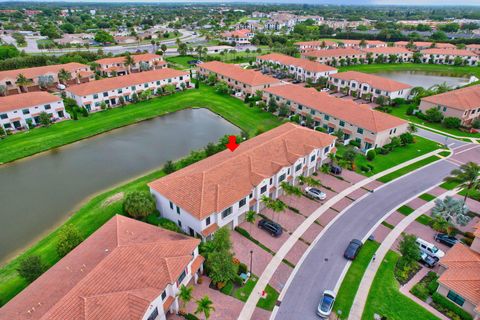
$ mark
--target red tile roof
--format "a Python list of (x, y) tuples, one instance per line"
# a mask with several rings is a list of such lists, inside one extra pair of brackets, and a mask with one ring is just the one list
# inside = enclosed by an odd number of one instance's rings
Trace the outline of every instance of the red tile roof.
[(175, 282), (192, 259), (192, 253), (201, 241), (129, 218), (116, 215), (71, 252), (15, 297), (1, 309), (0, 319), (10, 320), (45, 319), (53, 320), (78, 319), (114, 319), (119, 320), (140, 319), (150, 303), (163, 292), (167, 285)]
[(156, 191), (194, 216), (198, 219), (202, 219), (216, 212), (220, 212), (250, 194), (253, 188), (266, 178), (270, 177), (283, 167), (290, 166), (299, 158), (309, 154), (313, 149), (326, 147), (334, 142), (335, 137), (290, 123), (287, 123), (240, 144), (238, 148), (233, 152), (226, 150), (155, 181), (149, 183), (150, 188)]
[(349, 81), (354, 80), (360, 83), (366, 83), (372, 87), (378, 89), (390, 92), (400, 91), (400, 90), (412, 88), (411, 85), (400, 82), (387, 78), (370, 74), (354, 71), (348, 71), (330, 75), (330, 77)]
[(451, 248), (440, 261), (440, 264), (447, 268), (442, 274), (438, 280), (439, 282), (463, 297), (467, 299), (478, 306), (480, 305), (480, 254), (471, 249), (464, 244), (458, 243)]
[(106, 91), (118, 89), (140, 84), (182, 76), (188, 75), (188, 72), (181, 71), (167, 68), (166, 68), (136, 73), (132, 73), (127, 75), (102, 79), (68, 87), (66, 90), (76, 95), (83, 96)]
[(299, 67), (307, 71), (314, 72), (324, 72), (335, 71), (338, 69), (317, 62), (306, 59), (301, 59), (293, 57), (286, 55), (274, 53), (269, 54), (257, 57), (257, 59), (265, 61), (275, 61), (281, 64), (286, 65)]
[(359, 50), (350, 48), (337, 48), (339, 49), (319, 50), (314, 50), (303, 53), (304, 56), (319, 58), (320, 57), (330, 57), (349, 56), (355, 55), (360, 56), (365, 56), (365, 53)]
[(23, 74), (26, 78), (31, 79), (37, 78), (42, 75), (51, 74), (57, 74), (61, 69), (65, 69), (67, 71), (71, 73), (77, 72), (80, 69), (85, 69), (83, 68), (89, 69), (89, 66), (82, 64), (73, 62), (71, 63), (45, 66), (29, 68), (10, 70), (4, 71), (0, 71), (0, 80), (3, 80), (7, 78), (12, 79), (16, 79), (19, 74)]
[(401, 119), (382, 112), (376, 111), (365, 105), (358, 104), (352, 101), (334, 97), (324, 92), (320, 92), (312, 88), (307, 88), (296, 85), (286, 85), (265, 89), (265, 92), (280, 96), (286, 99), (316, 110), (320, 112), (345, 121), (362, 128), (376, 133), (384, 131), (406, 124), (407, 122)]
[[(156, 59), (162, 59), (162, 56), (155, 54), (149, 53), (145, 53), (147, 54), (143, 54), (131, 55), (135, 62), (136, 63), (143, 62), (147, 62)], [(119, 56), (121, 57), (116, 57), (100, 59), (95, 61), (99, 64), (123, 64), (125, 61), (125, 56)]]
[[(435, 47), (441, 49), (454, 49), (457, 47), (456, 46), (450, 43), (435, 43)], [(429, 47), (434, 43), (432, 42), (425, 42), (420, 41), (416, 42), (413, 42), (414, 45), (418, 47)], [(405, 46), (409, 44), (409, 42), (407, 41), (399, 41), (395, 42), (395, 45), (401, 46)]]
[(376, 47), (372, 48), (368, 48), (360, 49), (365, 52), (370, 52), (374, 54), (387, 54), (385, 55), (393, 54), (413, 54), (413, 52), (405, 48), (401, 47)]
[(334, 47), (338, 46), (338, 43), (334, 41), (326, 40), (319, 40), (317, 41), (310, 41), (296, 42), (295, 45), (300, 46), (308, 46), (317, 47), (315, 46), (321, 47), (322, 45)]
[(432, 103), (463, 111), (473, 109), (480, 107), (480, 85), (476, 85), (443, 93), (423, 98), (420, 100)]
[(222, 36), (226, 38), (228, 37), (239, 38), (245, 38), (249, 36), (247, 35), (252, 33), (252, 31), (248, 29), (240, 29), (242, 30), (238, 30), (230, 31), (222, 33)]
[[(356, 40), (345, 39), (341, 40), (337, 40), (345, 44), (356, 45), (356, 46), (360, 45), (360, 44), (362, 40)], [(386, 43), (382, 41), (378, 40), (365, 40), (365, 43), (368, 45), (386, 45)]]
[(47, 92), (41, 91), (31, 92), (26, 93), (0, 97), (0, 112), (6, 112), (34, 106), (52, 103), (63, 100), (59, 97), (54, 95)]
[(422, 55), (423, 54), (443, 55), (460, 56), (477, 56), (476, 54), (471, 51), (462, 49), (446, 49), (436, 48), (433, 48), (429, 49), (421, 50)]
[(220, 75), (222, 75), (240, 82), (252, 86), (258, 86), (270, 84), (274, 84), (281, 83), (281, 81), (272, 77), (264, 75), (262, 73), (249, 69), (244, 69), (238, 66), (217, 61), (213, 61), (200, 64), (199, 67)]

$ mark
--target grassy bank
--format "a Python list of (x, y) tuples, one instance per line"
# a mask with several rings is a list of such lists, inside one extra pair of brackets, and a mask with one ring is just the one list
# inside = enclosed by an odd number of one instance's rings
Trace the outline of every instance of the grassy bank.
[(398, 178), (411, 172), (422, 167), (441, 159), (440, 157), (436, 156), (431, 156), (416, 162), (400, 169), (395, 171), (380, 178), (377, 180), (383, 183), (386, 183)]
[(438, 318), (406, 296), (399, 292), (399, 284), (394, 276), (394, 269), (399, 256), (396, 252), (389, 251), (377, 272), (368, 295), (367, 301), (365, 307), (362, 317), (363, 320), (369, 320), (374, 319), (374, 314), (378, 314), (389, 319), (402, 320), (408, 320), (412, 319), (421, 320), (438, 320)]
[(77, 121), (66, 121), (52, 125), (48, 128), (37, 128), (30, 131), (16, 134), (0, 140), (0, 163), (6, 163), (44, 151), (55, 148), (108, 131), (114, 129), (159, 116), (184, 109), (196, 107), (206, 108), (220, 115), (251, 135), (255, 134), (259, 128), (266, 131), (282, 123), (276, 117), (257, 108), (249, 108), (241, 100), (225, 95), (219, 95), (210, 87), (203, 85), (198, 89), (193, 89), (139, 103), (95, 113), (86, 118), (81, 118)]
[(375, 252), (379, 248), (379, 243), (372, 241), (367, 241), (356, 258), (350, 266), (343, 280), (335, 301), (334, 310), (339, 316), (340, 319), (347, 319), (360, 283), (367, 268)]

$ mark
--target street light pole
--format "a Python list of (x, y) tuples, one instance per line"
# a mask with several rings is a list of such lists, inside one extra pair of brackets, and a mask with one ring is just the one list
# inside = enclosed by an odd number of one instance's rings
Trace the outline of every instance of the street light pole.
[(250, 274), (254, 273), (253, 272), (252, 270), (253, 256), (253, 250), (250, 250)]

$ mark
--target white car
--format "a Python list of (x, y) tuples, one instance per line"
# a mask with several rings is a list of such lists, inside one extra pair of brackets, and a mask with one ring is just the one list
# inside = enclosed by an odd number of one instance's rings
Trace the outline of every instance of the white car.
[(445, 254), (444, 252), (431, 243), (423, 239), (417, 237), (416, 242), (421, 252), (425, 253), (430, 256), (437, 257), (435, 258), (441, 259)]
[(318, 188), (310, 187), (306, 187), (305, 190), (306, 193), (310, 196), (318, 200), (325, 200), (327, 196), (324, 192), (320, 191)]
[(67, 87), (63, 84), (58, 83), (57, 85), (57, 89), (61, 90), (65, 90), (66, 88)]
[(333, 291), (329, 290), (325, 290), (322, 295), (322, 297), (319, 304), (317, 308), (317, 315), (318, 315), (323, 318), (328, 318), (330, 315), (334, 305), (335, 301), (335, 294)]
[(323, 92), (327, 92), (331, 90), (328, 88), (322, 88), (321, 91)]

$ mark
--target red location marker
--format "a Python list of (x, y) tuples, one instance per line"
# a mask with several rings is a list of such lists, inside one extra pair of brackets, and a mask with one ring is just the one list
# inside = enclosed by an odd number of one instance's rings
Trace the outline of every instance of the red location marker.
[(229, 141), (227, 145), (226, 143), (226, 146), (229, 150), (233, 152), (238, 146), (237, 142), (236, 141), (236, 136), (232, 135), (230, 136), (229, 137)]

